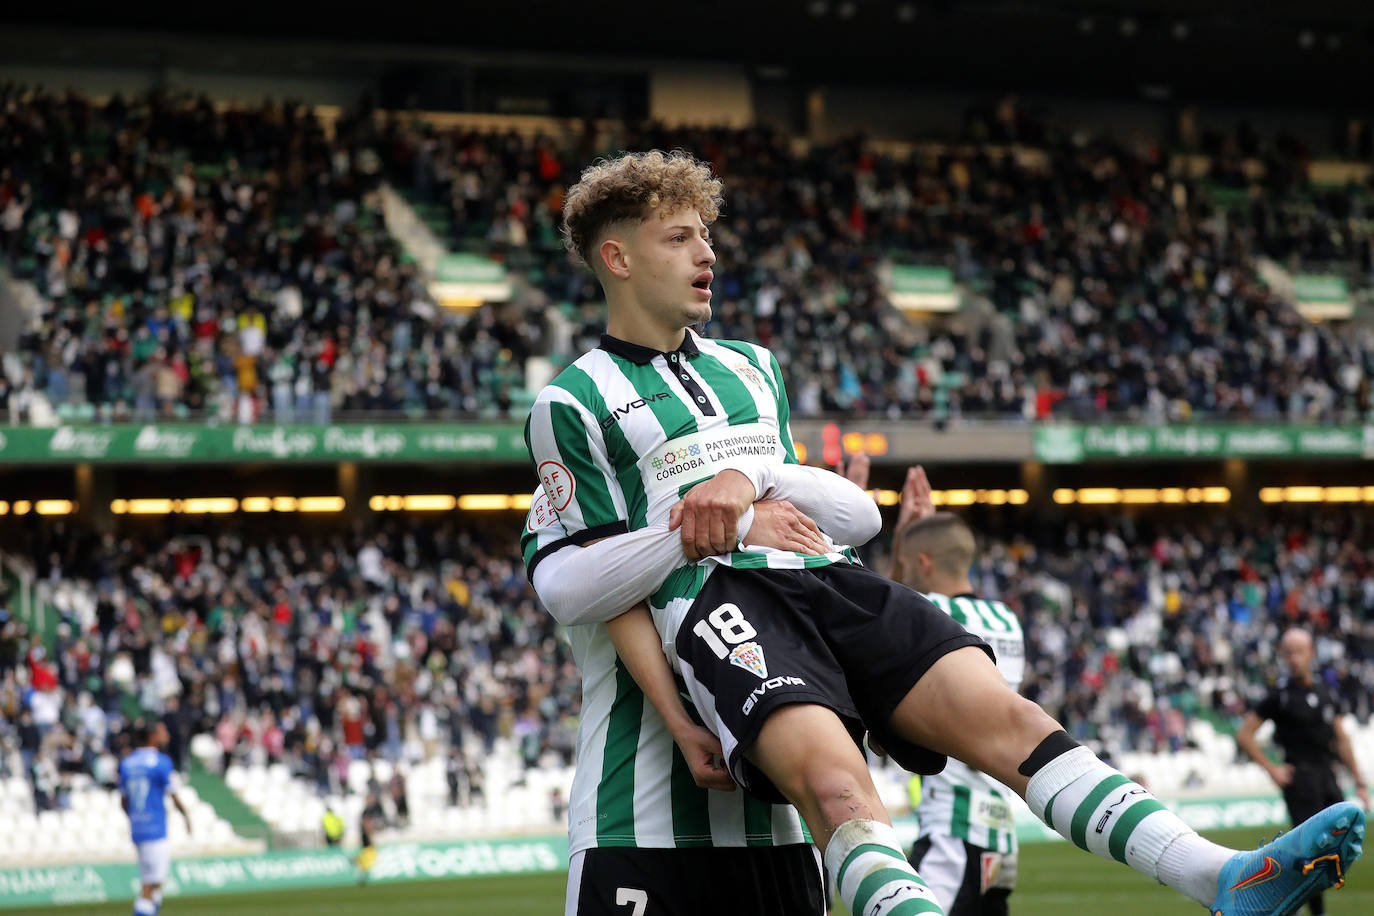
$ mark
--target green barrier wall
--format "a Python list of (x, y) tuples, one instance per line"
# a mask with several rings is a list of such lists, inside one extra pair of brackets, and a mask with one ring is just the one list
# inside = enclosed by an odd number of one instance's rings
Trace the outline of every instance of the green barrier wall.
[(1345, 426), (1303, 427), (1279, 425), (1232, 425), (1182, 424), (1169, 426), (1081, 425), (1050, 424), (1034, 428), (1034, 456), (1042, 462), (1065, 464), (1091, 460), (1106, 461), (1167, 458), (1186, 459), (1226, 458), (1316, 458), (1353, 459), (1374, 457), (1374, 426)]
[[(567, 867), (568, 843), (565, 836), (393, 845), (382, 847), (367, 880), (371, 883), (551, 872), (561, 871)], [(174, 860), (164, 892), (167, 896), (219, 894), (286, 888), (336, 886), (354, 883), (358, 878), (349, 853), (337, 850), (315, 850), (239, 857)], [(9, 908), (133, 899), (139, 884), (136, 864), (58, 866), (0, 870), (0, 908)]]
[(391, 424), (259, 426), (160, 425), (28, 427), (0, 426), (0, 465), (82, 461), (115, 463), (260, 461), (373, 462), (398, 461), (527, 461), (522, 424), (452, 423), (448, 424)]
[[(379, 847), (379, 855), (368, 879), (371, 883), (556, 872), (567, 868), (569, 847), (565, 835), (437, 843), (408, 843)], [(347, 885), (358, 880), (350, 854), (336, 850), (316, 850), (238, 857), (174, 860), (165, 893), (170, 896), (218, 894), (274, 889)], [(133, 899), (139, 882), (135, 864), (58, 866), (0, 870), (0, 908)], [(1287, 814), (1279, 796), (1259, 796), (1208, 801), (1176, 802), (1169, 806), (1198, 831), (1243, 827), (1269, 828), (1285, 823)], [(1061, 839), (1023, 810), (1016, 826), (1019, 842), (1030, 843)], [(900, 835), (907, 844), (916, 836), (916, 821), (909, 815), (894, 822)]]

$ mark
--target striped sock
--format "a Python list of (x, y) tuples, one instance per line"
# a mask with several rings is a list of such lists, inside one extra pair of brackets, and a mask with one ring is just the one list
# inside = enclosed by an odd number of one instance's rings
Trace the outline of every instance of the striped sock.
[[(1102, 857), (1113, 859), (1176, 889), (1204, 905), (1210, 905), (1220, 867), (1232, 852), (1203, 839), (1141, 786), (1101, 761), (1089, 749), (1076, 745), (1043, 765), (1030, 778), (1025, 798), (1029, 806), (1047, 825), (1082, 849)], [(1186, 862), (1171, 861), (1166, 868), (1159, 867), (1162, 856), (1178, 840), (1177, 848), (1191, 851)]]
[(890, 825), (871, 820), (855, 819), (844, 823), (835, 831), (825, 851), (824, 863), (832, 884), (852, 916), (873, 916), (880, 909), (883, 916), (912, 916), (916, 914), (944, 914), (929, 888), (906, 860), (896, 833)]

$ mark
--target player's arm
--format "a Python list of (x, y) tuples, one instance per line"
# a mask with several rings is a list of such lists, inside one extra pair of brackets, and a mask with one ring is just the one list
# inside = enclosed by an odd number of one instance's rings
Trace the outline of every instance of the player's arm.
[(923, 467), (918, 465), (908, 469), (901, 496), (898, 519), (894, 528), (891, 561), (888, 577), (899, 582), (904, 582), (903, 551), (901, 547), (903, 535), (913, 524), (935, 513), (932, 490)]
[[(548, 518), (540, 529), (526, 534), (527, 569), (536, 592), (553, 617), (566, 626), (608, 622), (657, 590), (673, 570), (688, 563), (680, 536), (674, 528), (656, 526), (606, 538), (580, 546), (567, 541), (558, 518)], [(753, 506), (747, 535), (752, 543), (816, 556), (829, 549), (814, 521), (786, 501), (766, 500)]]
[(881, 516), (872, 498), (857, 484), (829, 470), (798, 465), (774, 463), (727, 469), (693, 487), (672, 510), (669, 527), (680, 526), (684, 553), (690, 560), (734, 551), (737, 541), (768, 547), (753, 535), (747, 510), (764, 500), (784, 500), (791, 503), (839, 543), (856, 546), (867, 542), (881, 530)]
[(1236, 744), (1256, 763), (1265, 770), (1280, 788), (1285, 788), (1291, 783), (1293, 776), (1292, 766), (1285, 764), (1277, 764), (1265, 753), (1258, 740), (1256, 734), (1264, 720), (1256, 711), (1248, 711), (1236, 733)]
[(839, 543), (851, 546), (862, 545), (878, 534), (882, 525), (882, 519), (876, 503), (861, 485), (846, 477), (826, 469), (795, 464), (772, 465), (768, 470), (769, 483), (762, 498), (787, 501), (816, 521), (820, 529)]
[(188, 835), (192, 833), (192, 825), (188, 810), (183, 804), (179, 797), (180, 779), (177, 772), (172, 766), (170, 759), (164, 759), (163, 764), (166, 768), (167, 774), (167, 792), (173, 804), (180, 813), (185, 823)]
[(1363, 807), (1368, 811), (1371, 807), (1371, 799), (1365, 781), (1354, 756), (1353, 747), (1348, 734), (1339, 715), (1333, 722), (1333, 728), (1335, 739), (1335, 749), (1340, 760), (1351, 774), (1354, 780), (1357, 794)]
[[(901, 545), (903, 535), (915, 523), (934, 514), (936, 510), (933, 500), (933, 493), (923, 466), (908, 467), (901, 494), (898, 518), (893, 533), (891, 557), (888, 577), (902, 583), (905, 575)], [(849, 467), (843, 470), (846, 478), (862, 489), (867, 489), (869, 464), (867, 456), (857, 455), (851, 458)]]
[(192, 825), (188, 810), (183, 804), (176, 792), (171, 792), (169, 795), (174, 805), (183, 817), (188, 835), (192, 833)]
[(641, 602), (627, 612), (606, 623), (607, 630), (624, 665), (664, 721), (690, 768), (694, 781), (703, 788), (732, 792), (735, 786), (726, 769), (718, 762), (722, 754), (721, 745), (711, 732), (695, 723), (688, 714), (681, 700), (675, 680), (661, 648), (661, 639), (646, 605)]
[[(732, 551), (738, 540), (739, 521), (749, 505), (762, 496), (766, 487), (763, 476), (772, 465), (762, 460), (747, 459), (736, 461), (710, 479), (693, 487), (679, 504), (681, 508), (680, 524), (684, 550), (688, 558), (699, 559)], [(798, 464), (790, 429), (790, 409), (779, 364), (771, 353), (767, 353), (769, 364), (769, 384), (775, 396), (779, 438), (784, 450), (784, 463)], [(756, 351), (755, 365), (761, 365), (757, 357), (766, 352), (760, 347)]]
[(538, 478), (571, 543), (582, 545), (596, 539), (629, 532), (626, 500), (598, 424), (589, 411), (568, 390), (550, 385), (542, 391), (532, 408), (526, 426), (526, 441)]

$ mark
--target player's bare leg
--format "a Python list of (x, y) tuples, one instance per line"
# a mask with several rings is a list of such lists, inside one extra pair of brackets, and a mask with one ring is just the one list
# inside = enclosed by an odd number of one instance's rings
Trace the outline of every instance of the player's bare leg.
[(835, 712), (819, 705), (797, 704), (782, 707), (769, 715), (747, 757), (764, 772), (800, 812), (821, 852), (833, 886), (853, 916), (869, 916), (878, 908), (887, 916), (942, 912), (929, 889), (909, 865), (876, 790), (864, 758)]
[(958, 759), (989, 774), (1025, 798), (1029, 778), (1018, 769), (1036, 746), (1063, 727), (1036, 704), (1010, 689), (985, 652), (970, 646), (950, 653), (939, 658), (894, 710), (891, 726), (903, 738)]
[[(991, 660), (980, 649), (962, 648), (940, 658), (895, 709), (890, 724), (899, 737), (954, 757), (993, 776), (1025, 798), (1033, 813), (1080, 848), (1123, 863), (1211, 908), (1226, 897), (1225, 916), (1235, 913), (1290, 913), (1312, 889), (1298, 885), (1329, 886), (1340, 878), (1341, 864), (1359, 856), (1358, 842), (1342, 843), (1339, 855), (1321, 857), (1339, 860), (1330, 880), (1299, 863), (1324, 851), (1320, 848), (1287, 850), (1297, 867), (1284, 868), (1285, 882), (1296, 882), (1288, 893), (1298, 901), (1254, 904), (1218, 884), (1224, 868), (1244, 870), (1240, 852), (1206, 841), (1141, 787), (1074, 742), (1054, 719), (1033, 703), (1008, 688)], [(1353, 804), (1345, 827), (1363, 836), (1363, 818)], [(1339, 812), (1328, 817), (1334, 824), (1348, 813)]]

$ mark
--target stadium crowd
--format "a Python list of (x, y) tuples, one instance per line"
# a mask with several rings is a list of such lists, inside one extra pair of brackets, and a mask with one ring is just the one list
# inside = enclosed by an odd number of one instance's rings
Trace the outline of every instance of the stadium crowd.
[(479, 765), (499, 735), (513, 738), (526, 765), (534, 766), (547, 754), (570, 764), (575, 737), (580, 678), (551, 618), (538, 607), (516, 551), (478, 530), (449, 523), (412, 525), (390, 520), (361, 533), (312, 536), (220, 527), (141, 530), (99, 535), (60, 524), (32, 531), (32, 560), (39, 578), (50, 583), (60, 616), (51, 656), (9, 606), (0, 629), (0, 721), (28, 771), (53, 760), (106, 778), (111, 736), (137, 716), (158, 716), (169, 726), (174, 761), (183, 767), (192, 734), (213, 734), (222, 754), (221, 761), (283, 762), (326, 792), (345, 790), (349, 761), (374, 757), (415, 760), (450, 754), (451, 783), (481, 793)]
[(974, 583), (980, 594), (1003, 599), (1022, 615), (1027, 635), (1028, 669), (1024, 690), (1083, 738), (1098, 740), (1113, 750), (1175, 751), (1186, 743), (1188, 722), (1201, 715), (1228, 733), (1262, 686), (1278, 673), (1277, 638), (1290, 625), (1309, 626), (1316, 634), (1321, 675), (1352, 712), (1365, 722), (1372, 711), (1368, 684), (1374, 683), (1374, 555), (1369, 546), (1369, 521), (1360, 509), (1302, 507), (1247, 516), (1230, 514), (1176, 516), (1173, 520), (1109, 517), (1095, 523), (1080, 520), (1037, 527), (1034, 538), (989, 539), (975, 568)]
[[(8, 604), (0, 614), (0, 762), (18, 755), (32, 781), (38, 805), (60, 805), (64, 773), (85, 772), (108, 784), (120, 727), (138, 715), (158, 716), (170, 726), (173, 759), (183, 767), (192, 734), (212, 734), (225, 761), (282, 762), (327, 793), (346, 791), (349, 760), (447, 758), (451, 799), (481, 792), (480, 762), (499, 735), (512, 739), (527, 766), (571, 762), (579, 707), (579, 676), (554, 626), (527, 585), (520, 559), (504, 540), (453, 520), (404, 523), (389, 519), (355, 531), (321, 534), (133, 526), (116, 536), (46, 521), (28, 531), (31, 559), (62, 613), (50, 654)], [(1275, 671), (1276, 634), (1291, 623), (1309, 624), (1317, 634), (1322, 674), (1362, 719), (1371, 713), (1367, 684), (1374, 681), (1374, 552), (1359, 508), (1332, 508), (1295, 515), (1268, 510), (1257, 520), (1231, 514), (1136, 522), (1124, 516), (1037, 526), (1034, 535), (988, 537), (973, 575), (980, 594), (1002, 599), (1022, 615), (1027, 635), (1027, 692), (1078, 735), (1113, 750), (1169, 751), (1186, 745), (1189, 722), (1200, 715), (1228, 730)]]
[(0, 90), (0, 244), (20, 276), (33, 279), (46, 310), (22, 336), (3, 396), (12, 418), (25, 419), (38, 392), (59, 416), (106, 420), (204, 417), (224, 421), (328, 422), (335, 412), (472, 413), (509, 407), (510, 366), (520, 366), (538, 343), (535, 317), (486, 306), (463, 318), (437, 307), (383, 224), (377, 190), (382, 176), (366, 118), (344, 116), (326, 126), (307, 108), (266, 103), (256, 108), (219, 110), (206, 99), (173, 99), (154, 94), (126, 101), (117, 94), (100, 106), (80, 97)]
[[(799, 149), (788, 137), (767, 129), (674, 129), (628, 129), (616, 144), (625, 148), (685, 148), (711, 161), (726, 181), (725, 217), (713, 230), (717, 251), (714, 335), (759, 340), (777, 352), (791, 383), (795, 413), (1036, 417), (1056, 410), (1082, 416), (1124, 413), (1157, 421), (1212, 414), (1253, 418), (1329, 419), (1369, 413), (1374, 334), (1343, 335), (1309, 323), (1259, 282), (1252, 258), (1265, 253), (1299, 265), (1303, 253), (1326, 262), (1341, 255), (1369, 270), (1371, 234), (1357, 195), (1316, 194), (1304, 184), (1298, 151), (1272, 155), (1262, 193), (1247, 211), (1235, 215), (1212, 191), (1232, 174), (1232, 159), (1218, 154), (1214, 181), (1172, 175), (1159, 147), (1138, 149), (1111, 142), (1056, 141), (1034, 156), (986, 146), (883, 154), (860, 139)], [(539, 276), (549, 297), (577, 305), (581, 328), (574, 351), (594, 345), (602, 324), (598, 287), (557, 250), (556, 227), (562, 184), (594, 153), (586, 136), (573, 137), (563, 149), (552, 140), (411, 128), (395, 128), (384, 151), (410, 168), (417, 196), (448, 203), (459, 235), (475, 226), (495, 250), (547, 251)], [(881, 287), (879, 265), (919, 257), (949, 264), (958, 280), (984, 292), (1004, 321), (911, 322), (890, 307)], [(483, 187), (502, 190), (506, 197), (473, 213)], [(1313, 248), (1324, 231), (1341, 250)], [(1304, 210), (1288, 204), (1299, 191), (1312, 203)]]
[[(593, 156), (617, 148), (684, 147), (711, 161), (727, 182), (725, 217), (716, 228), (715, 335), (758, 339), (777, 352), (791, 383), (795, 413), (1004, 418), (1122, 414), (1158, 421), (1204, 416), (1328, 421), (1369, 415), (1374, 334), (1310, 324), (1259, 282), (1253, 258), (1264, 253), (1289, 265), (1339, 260), (1370, 273), (1369, 193), (1327, 194), (1308, 186), (1300, 148), (1267, 152), (1264, 177), (1247, 179), (1223, 149), (1206, 179), (1175, 174), (1161, 148), (1043, 135), (1036, 150), (983, 145), (894, 149), (856, 139), (810, 146), (767, 128), (671, 130), (651, 125), (555, 136), (438, 128), (400, 116), (344, 115), (327, 125), (297, 105), (220, 108), (203, 99), (151, 96), (104, 102), (0, 87), (0, 130), (13, 139), (0, 150), (0, 245), (21, 275), (32, 277), (48, 308), (9, 361), (0, 402), (19, 418), (39, 397), (70, 415), (115, 419), (203, 414), (226, 421), (325, 421), (347, 411), (446, 415), (511, 412), (532, 353), (565, 359), (594, 343), (603, 323), (598, 288), (563, 252), (557, 232), (564, 188)], [(437, 307), (383, 225), (376, 189), (385, 175), (422, 207), (438, 207), (447, 246), (490, 253), (528, 277), (515, 304), (462, 316)], [(944, 263), (985, 305), (951, 319), (914, 322), (890, 306), (880, 279), (887, 260)], [(575, 326), (568, 352), (555, 353), (543, 312), (563, 303)], [(1247, 181), (1251, 199), (1239, 207), (1219, 191)]]

